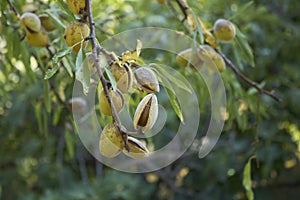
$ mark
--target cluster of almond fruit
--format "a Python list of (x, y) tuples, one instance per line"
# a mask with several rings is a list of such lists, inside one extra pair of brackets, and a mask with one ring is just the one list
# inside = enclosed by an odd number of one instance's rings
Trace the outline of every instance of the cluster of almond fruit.
[[(114, 62), (108, 67), (116, 82), (116, 88), (109, 87), (109, 95), (112, 101), (114, 107), (118, 113), (121, 112), (125, 105), (124, 94), (128, 93), (134, 90), (146, 92), (147, 94), (140, 102), (137, 107), (133, 119), (133, 125), (136, 130), (136, 133), (144, 133), (152, 128), (158, 117), (158, 103), (155, 93), (159, 92), (159, 82), (154, 72), (149, 68), (134, 65), (135, 59), (131, 59), (131, 52), (127, 52), (122, 55), (123, 59)], [(123, 138), (123, 134), (116, 123), (110, 123), (105, 126), (102, 131), (99, 142), (99, 148), (100, 152), (103, 156), (111, 158), (117, 156), (122, 151), (126, 155), (132, 158), (142, 158), (149, 155), (149, 151), (144, 143), (137, 139), (131, 136), (127, 136), (128, 149), (125, 148), (125, 143)], [(74, 53), (78, 53), (78, 51), (86, 46), (85, 38), (89, 36), (90, 32), (89, 28), (86, 23), (78, 22), (72, 22), (65, 28), (65, 38), (67, 46), (72, 47)], [(99, 104), (101, 114), (107, 116), (112, 116), (112, 109), (106, 94), (102, 88), (98, 93)], [(67, 0), (68, 5), (74, 14), (80, 15), (85, 12), (85, 0)]]
[[(25, 12), (21, 15), (20, 20), (23, 26), (26, 33), (26, 38), (28, 43), (33, 46), (38, 47), (45, 47), (49, 45), (49, 38), (47, 32), (50, 32), (56, 29), (56, 26), (50, 17), (46, 14), (42, 14), (38, 15), (35, 13), (37, 10), (37, 5), (26, 5)], [(78, 53), (78, 52), (81, 47), (85, 47), (87, 43), (83, 40), (88, 36), (89, 36), (90, 32), (88, 25), (84, 23), (80, 22), (72, 22), (66, 26), (64, 37), (66, 41), (67, 46), (73, 48), (74, 53)], [(67, 3), (75, 15), (80, 15), (84, 12), (85, 6), (85, 0), (67, 0)]]
[[(85, 41), (85, 38), (89, 36), (90, 32), (89, 26), (85, 23), (77, 21), (76, 22), (72, 22), (68, 24), (65, 30), (64, 36), (66, 43), (67, 47), (72, 47), (74, 53), (78, 53), (78, 52), (81, 48), (85, 48), (87, 44), (87, 41)], [(85, 11), (86, 4), (85, 0), (68, 0), (66, 1), (70, 9), (74, 14), (79, 15), (83, 15)]]
[[(124, 107), (124, 94), (133, 90), (136, 91), (142, 91), (147, 93), (138, 104), (133, 119), (133, 126), (137, 133), (144, 133), (151, 129), (157, 120), (158, 114), (158, 102), (155, 93), (159, 92), (159, 82), (154, 72), (150, 68), (138, 66), (134, 70), (130, 62), (115, 62), (110, 65), (110, 70), (116, 81), (117, 88), (114, 91), (113, 87), (109, 89), (110, 96), (117, 112), (121, 112)], [(149, 155), (149, 151), (146, 146), (142, 142), (135, 138), (130, 136), (127, 137), (128, 142), (129, 152), (125, 147), (121, 132), (119, 128), (116, 124), (112, 123), (105, 126), (102, 132), (99, 144), (101, 154), (107, 157), (116, 157), (122, 150), (125, 155), (134, 158), (142, 158)], [(111, 116), (112, 114), (111, 108), (103, 89), (99, 93), (99, 98), (100, 112), (104, 115)]]
[(44, 47), (48, 45), (48, 36), (46, 32), (54, 31), (55, 27), (55, 26), (53, 22), (47, 14), (36, 15), (35, 13), (31, 12), (26, 12), (21, 15), (20, 19), (26, 33), (26, 37), (29, 44), (33, 46), (40, 47)]
[[(205, 44), (201, 45), (196, 49), (189, 48), (179, 53), (177, 57), (177, 63), (182, 66), (192, 66), (197, 69), (199, 69), (205, 64), (209, 67), (213, 65), (216, 67), (219, 72), (223, 72), (226, 68), (226, 65), (222, 57), (213, 47), (216, 46), (215, 42), (215, 38), (221, 42), (230, 42), (235, 38), (236, 34), (235, 26), (228, 20), (222, 19), (218, 19), (214, 24), (213, 29), (209, 32), (204, 32), (204, 37), (209, 36), (210, 41), (208, 39), (207, 43), (208, 43), (213, 40), (212, 44)], [(214, 33), (212, 36), (210, 32)]]

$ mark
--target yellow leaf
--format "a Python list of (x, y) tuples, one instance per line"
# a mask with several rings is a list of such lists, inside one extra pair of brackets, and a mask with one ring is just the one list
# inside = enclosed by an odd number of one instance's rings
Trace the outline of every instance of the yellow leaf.
[(137, 44), (136, 49), (137, 59), (139, 57), (142, 47), (142, 42), (139, 40), (137, 40)]
[(216, 48), (218, 47), (218, 43), (217, 43), (215, 38), (209, 29), (207, 29), (207, 28), (203, 22), (198, 16), (197, 18), (203, 32), (205, 42), (209, 44), (211, 47)]

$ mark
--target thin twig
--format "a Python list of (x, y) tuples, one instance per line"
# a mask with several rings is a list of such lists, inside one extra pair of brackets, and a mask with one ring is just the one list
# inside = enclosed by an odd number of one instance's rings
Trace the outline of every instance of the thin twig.
[(185, 32), (189, 34), (193, 34), (192, 33), (185, 23), (182, 23), (182, 22), (178, 16), (179, 16), (179, 14), (170, 1), (167, 1), (167, 4), (174, 16), (176, 18), (180, 21)]
[(102, 52), (107, 55), (114, 59), (115, 59), (115, 55), (111, 52), (109, 52), (102, 47), (101, 45), (97, 44), (97, 41), (95, 31), (95, 24), (93, 20), (92, 10), (91, 5), (91, 0), (86, 0), (86, 7), (89, 21), (90, 31), (90, 35), (92, 46), (92, 52), (94, 59), (95, 57), (94, 67), (96, 67), (105, 94), (111, 108), (112, 114), (113, 119), (119, 128), (122, 134), (122, 137), (124, 141), (125, 147), (128, 151), (130, 150), (128, 145), (127, 136), (128, 136), (126, 132), (127, 131), (124, 126), (123, 127), (119, 117), (116, 109), (110, 96), (107, 81), (104, 76), (100, 65), (99, 54), (98, 52)]
[(12, 3), (11, 0), (7, 0), (8, 4), (9, 4), (10, 8), (14, 13), (18, 18), (20, 16), (18, 12)]
[(176, 1), (182, 12), (184, 16), (185, 17), (181, 20), (182, 24), (187, 18), (188, 16), (187, 9), (188, 11), (188, 7), (181, 1), (183, 0), (176, 0)]
[(258, 83), (251, 80), (242, 73), (239, 70), (224, 54), (217, 49), (215, 49), (222, 57), (224, 60), (227, 66), (231, 68), (235, 74), (243, 80), (248, 84), (256, 89), (260, 94), (264, 94), (269, 96), (275, 100), (275, 101), (280, 102), (283, 100), (276, 96), (275, 97), (274, 90), (269, 91), (264, 89), (260, 87)]

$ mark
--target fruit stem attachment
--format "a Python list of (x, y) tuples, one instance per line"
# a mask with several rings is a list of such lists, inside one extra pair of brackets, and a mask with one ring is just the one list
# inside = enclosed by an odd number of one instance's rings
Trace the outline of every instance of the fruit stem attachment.
[(217, 49), (215, 47), (216, 52), (220, 55), (221, 55), (226, 64), (229, 68), (231, 68), (234, 73), (248, 84), (256, 89), (260, 94), (264, 94), (269, 96), (274, 99), (274, 100), (278, 102), (282, 102), (282, 99), (278, 97), (274, 94), (275, 91), (273, 90), (269, 91), (262, 88), (261, 88), (257, 82), (253, 81), (247, 77), (242, 73), (240, 71), (231, 61), (231, 60), (227, 58), (224, 54)]
[(92, 52), (94, 59), (95, 57), (94, 67), (96, 67), (98, 75), (99, 75), (101, 83), (103, 87), (104, 92), (108, 100), (109, 104), (111, 108), (113, 120), (119, 128), (122, 134), (122, 138), (123, 138), (126, 150), (130, 151), (128, 144), (127, 138), (128, 136), (126, 128), (123, 126), (119, 117), (116, 109), (114, 105), (108, 89), (108, 83), (103, 74), (101, 67), (100, 68), (99, 52), (103, 52), (105, 55), (109, 56), (114, 59), (116, 57), (113, 53), (106, 50), (100, 45), (97, 42), (95, 31), (95, 24), (93, 20), (93, 18), (91, 6), (91, 0), (86, 0), (86, 10), (88, 17), (90, 29), (90, 35), (89, 37), (91, 41), (92, 45)]

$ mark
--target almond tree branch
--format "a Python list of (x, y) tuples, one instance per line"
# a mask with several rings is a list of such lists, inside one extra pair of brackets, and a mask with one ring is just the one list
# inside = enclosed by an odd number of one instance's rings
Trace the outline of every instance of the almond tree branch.
[(275, 100), (275, 101), (280, 102), (283, 100), (281, 99), (274, 94), (276, 92), (273, 90), (269, 91), (262, 88), (261, 88), (257, 82), (251, 80), (242, 73), (240, 71), (231, 61), (231, 60), (226, 57), (222, 52), (217, 49), (215, 49), (222, 57), (228, 67), (232, 69), (234, 73), (248, 84), (256, 89), (260, 94), (264, 94), (269, 96)]
[(114, 57), (113, 53), (107, 51), (100, 45), (97, 42), (95, 31), (95, 24), (93, 18), (91, 4), (91, 0), (86, 0), (86, 12), (87, 12), (90, 29), (90, 35), (89, 37), (91, 41), (92, 45), (92, 53), (95, 60), (94, 65), (94, 67), (96, 67), (105, 94), (111, 108), (113, 120), (117, 125), (122, 133), (123, 140), (124, 140), (125, 147), (129, 152), (130, 150), (128, 145), (127, 136), (128, 138), (127, 130), (122, 125), (121, 121), (119, 117), (116, 109), (114, 105), (111, 97), (109, 93), (108, 85), (108, 81), (105, 78), (102, 71), (100, 64), (99, 53), (97, 52), (102, 52), (107, 55), (113, 58)]
[(18, 18), (20, 16), (18, 12), (12, 3), (11, 0), (7, 0), (8, 4), (9, 4), (10, 8), (14, 13)]
[[(247, 77), (242, 73), (239, 70), (231, 61), (231, 60), (226, 57), (222, 52), (217, 49), (215, 49), (222, 57), (224, 60), (227, 66), (232, 69), (234, 73), (248, 84), (256, 89), (260, 94), (264, 94), (269, 96), (275, 100), (275, 101), (280, 102), (283, 100), (274, 94), (276, 92), (273, 90), (269, 91), (262, 88), (261, 88), (257, 82), (253, 81)], [(189, 9), (186, 5), (182, 0), (176, 0), (176, 2), (179, 6), (181, 11), (184, 15), (184, 17), (183, 22), (187, 17), (187, 9)], [(172, 10), (173, 12), (177, 12), (173, 9)]]
[(178, 5), (182, 13), (183, 13), (184, 17), (181, 21), (182, 22), (183, 22), (187, 19), (188, 15), (187, 11), (188, 9), (189, 8), (185, 5), (186, 4), (181, 1), (183, 0), (176, 0), (176, 2)]

